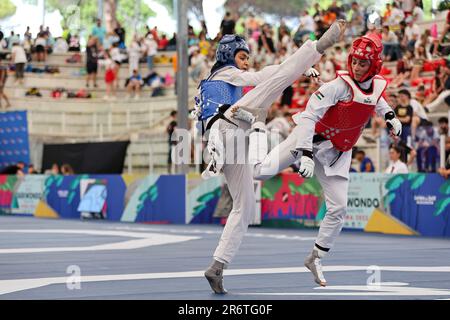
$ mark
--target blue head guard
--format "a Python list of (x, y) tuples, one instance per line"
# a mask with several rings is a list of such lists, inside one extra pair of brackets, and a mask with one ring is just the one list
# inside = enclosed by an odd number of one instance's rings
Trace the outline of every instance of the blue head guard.
[(231, 65), (235, 66), (235, 56), (238, 51), (243, 50), (250, 54), (250, 50), (244, 38), (238, 35), (227, 34), (223, 36), (218, 45), (216, 52), (216, 61), (220, 64), (224, 66)]

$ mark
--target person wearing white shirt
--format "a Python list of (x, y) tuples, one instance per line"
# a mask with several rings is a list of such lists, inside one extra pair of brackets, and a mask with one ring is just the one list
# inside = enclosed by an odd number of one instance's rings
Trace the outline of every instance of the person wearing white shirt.
[(301, 15), (299, 19), (300, 24), (297, 31), (296, 38), (301, 39), (306, 35), (316, 31), (316, 24), (313, 18), (309, 14), (307, 10), (304, 10)]
[(67, 53), (69, 48), (69, 46), (66, 40), (65, 41), (62, 37), (58, 37), (56, 40), (54, 47), (54, 53)]
[(424, 14), (423, 9), (418, 6), (414, 3), (414, 8), (412, 12), (413, 18), (414, 16), (414, 21), (417, 23), (423, 22), (424, 18)]
[(399, 9), (397, 4), (395, 1), (392, 6), (391, 14), (388, 20), (388, 24), (391, 26), (395, 26), (399, 24), (405, 17), (404, 12), (400, 9)]
[(405, 36), (408, 42), (412, 41), (417, 40), (419, 39), (421, 35), (421, 31), (419, 26), (415, 23), (414, 22), (413, 18), (411, 16), (407, 18), (406, 18), (405, 22), (407, 23), (407, 27), (405, 29)]
[(394, 146), (389, 149), (390, 162), (388, 166), (385, 171), (385, 173), (394, 174), (406, 174), (409, 172), (408, 168), (406, 164), (400, 160), (401, 150), (397, 147)]
[(316, 30), (316, 25), (314, 20), (313, 17), (310, 16), (307, 10), (305, 10), (299, 20), (300, 20), (300, 25), (301, 29), (307, 31), (311, 32), (315, 32)]
[(413, 9), (415, 5), (415, 0), (402, 0), (402, 10), (404, 11), (405, 15), (410, 14), (413, 12)]
[(140, 47), (139, 41), (137, 35), (135, 35), (133, 40), (130, 45), (128, 49), (129, 67), (129, 72), (130, 76), (132, 75), (134, 70), (138, 70), (139, 72), (139, 61), (141, 56), (142, 50), (141, 45)]
[(148, 68), (150, 72), (153, 70), (154, 64), (154, 57), (156, 56), (158, 48), (158, 44), (157, 43), (154, 39), (153, 35), (151, 33), (149, 34), (148, 34), (144, 41), (146, 49), (147, 58), (147, 62)]
[(24, 48), (20, 45), (18, 41), (16, 41), (13, 45), (11, 51), (11, 61), (15, 64), (16, 82), (20, 82), (20, 84), (23, 84), (24, 72), (24, 67), (27, 62), (26, 52), (25, 52)]

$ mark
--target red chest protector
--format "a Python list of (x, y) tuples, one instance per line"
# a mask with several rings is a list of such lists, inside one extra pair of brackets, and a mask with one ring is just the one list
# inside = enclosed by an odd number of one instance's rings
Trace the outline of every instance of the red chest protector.
[(352, 90), (352, 99), (346, 102), (340, 101), (334, 106), (330, 107), (321, 120), (316, 123), (315, 132), (320, 135), (331, 141), (334, 147), (340, 151), (346, 151), (351, 150), (356, 143), (375, 109), (375, 107), (385, 90), (388, 82), (382, 77), (377, 75), (373, 79), (373, 89), (371, 93), (365, 93), (361, 91), (350, 76), (347, 71), (338, 71), (338, 76), (343, 79)]

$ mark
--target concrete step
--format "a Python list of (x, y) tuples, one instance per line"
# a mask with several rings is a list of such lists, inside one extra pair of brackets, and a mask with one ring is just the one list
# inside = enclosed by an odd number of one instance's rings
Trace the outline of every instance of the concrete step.
[[(43, 69), (47, 66), (56, 67), (59, 69), (59, 74), (74, 76), (85, 76), (79, 73), (86, 70), (86, 63), (77, 63), (71, 64), (67, 63), (59, 64), (51, 64), (47, 62), (31, 62), (31, 66), (38, 68)], [(173, 76), (174, 74), (172, 65), (168, 64), (155, 64), (155, 70), (160, 76), (164, 76), (168, 73)], [(122, 65), (119, 71), (119, 78), (127, 78), (130, 74), (128, 65)], [(148, 74), (149, 70), (146, 64), (140, 63), (139, 68), (140, 73), (144, 76)], [(105, 68), (99, 65), (98, 70), (98, 77), (103, 78), (105, 72)], [(26, 74), (30, 74), (28, 71)], [(33, 74), (39, 74), (38, 72)]]
[[(69, 52), (67, 53), (54, 53), (47, 55), (47, 59), (46, 62), (54, 64), (65, 64), (67, 59), (71, 57), (76, 53), (74, 52)], [(159, 51), (155, 57), (155, 62), (161, 62), (168, 63), (172, 62), (169, 59), (176, 55), (176, 51)], [(84, 62), (86, 58), (86, 54), (85, 51), (79, 53), (81, 56), (82, 62)]]

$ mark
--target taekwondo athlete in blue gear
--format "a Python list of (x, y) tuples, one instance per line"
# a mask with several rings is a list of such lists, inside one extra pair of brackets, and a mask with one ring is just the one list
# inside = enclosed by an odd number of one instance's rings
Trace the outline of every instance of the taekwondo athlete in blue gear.
[[(218, 245), (213, 255), (213, 262), (204, 273), (214, 293), (227, 293), (223, 284), (223, 270), (227, 264), (231, 263), (238, 250), (244, 236), (256, 213), (256, 198), (254, 190), (253, 171), (253, 165), (249, 160), (248, 139), (243, 139), (239, 144), (239, 137), (252, 127), (253, 123), (266, 115), (269, 107), (281, 94), (286, 88), (299, 78), (320, 60), (324, 50), (337, 42), (338, 38), (342, 33), (338, 26), (333, 26), (317, 42), (308, 41), (290, 57), (280, 65), (268, 66), (257, 72), (248, 72), (248, 48), (242, 38), (233, 35), (224, 37), (220, 43), (216, 54), (217, 60), (211, 71), (211, 75), (200, 87), (200, 91), (212, 90), (206, 94), (197, 98), (198, 104), (193, 114), (201, 121), (208, 143), (207, 147), (212, 159), (207, 168), (201, 175), (205, 178), (216, 175), (222, 170), (234, 203), (226, 223)], [(215, 80), (219, 80), (230, 85), (221, 90), (217, 97), (208, 95), (213, 90), (204, 84)], [(233, 104), (229, 102), (236, 97), (234, 87), (243, 87), (246, 86), (257, 86)], [(207, 105), (208, 99), (214, 101), (217, 105)], [(221, 155), (224, 161), (217, 162)], [(238, 141), (236, 147), (234, 142), (236, 137)], [(245, 162), (240, 162), (242, 156)], [(223, 157), (226, 151), (228, 156)], [(220, 101), (225, 97), (229, 98)]]

